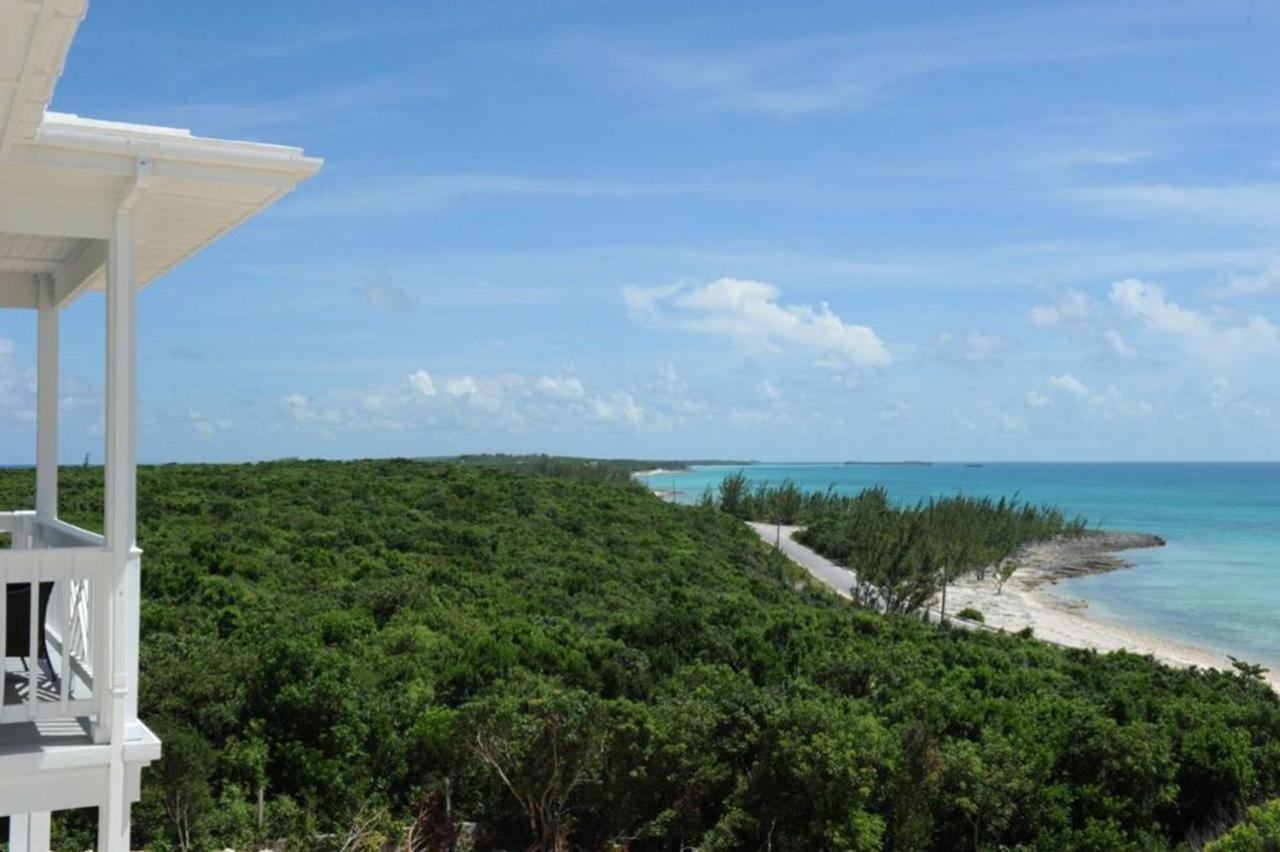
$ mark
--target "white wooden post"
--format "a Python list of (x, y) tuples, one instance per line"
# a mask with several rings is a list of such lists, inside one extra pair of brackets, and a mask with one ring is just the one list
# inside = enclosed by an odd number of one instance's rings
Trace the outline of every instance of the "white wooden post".
[(136, 282), (134, 251), (134, 215), (131, 201), (137, 193), (131, 192), (116, 214), (107, 265), (107, 346), (105, 539), (110, 558), (111, 625), (109, 738), (111, 757), (105, 813), (99, 815), (99, 852), (128, 852), (130, 835), (129, 804), (126, 797), (123, 751), (129, 704), (137, 705), (130, 695), (136, 676), (136, 659), (139, 561), (136, 557), (136, 447), (135, 424), (136, 396)]
[(51, 276), (42, 276), (39, 285), (37, 372), (37, 489), (36, 506), (37, 516), (40, 521), (53, 521), (58, 515), (58, 471), (59, 331), (59, 311), (55, 303), (54, 282)]
[[(59, 312), (55, 302), (54, 283), (50, 275), (41, 275), (38, 284), (37, 357), (37, 480), (36, 509), (38, 521), (51, 521), (57, 517), (58, 495), (58, 425)], [(51, 847), (51, 812), (34, 812), (11, 817), (9, 842), (12, 852), (47, 852)], [(35, 632), (42, 627), (33, 614), (31, 625), (31, 657), (33, 681), (38, 665), (38, 638)], [(35, 687), (30, 687), (30, 705), (33, 715), (38, 699)], [(40, 583), (32, 582), (31, 601), (38, 601)]]
[(45, 812), (10, 816), (9, 848), (11, 852), (48, 852), (51, 848), (51, 813)]

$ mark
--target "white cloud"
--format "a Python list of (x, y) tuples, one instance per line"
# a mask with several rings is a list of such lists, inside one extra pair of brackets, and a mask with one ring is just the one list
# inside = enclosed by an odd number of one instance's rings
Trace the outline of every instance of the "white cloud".
[(1253, 183), (1249, 184), (1206, 185), (1135, 184), (1087, 187), (1070, 190), (1068, 196), (1117, 214), (1171, 216), (1207, 221), (1216, 225), (1228, 224), (1252, 227), (1274, 227), (1280, 225), (1280, 183)]
[(12, 339), (0, 338), (0, 419), (33, 424), (35, 420), (36, 390), (35, 372), (18, 358), (16, 344)]
[(428, 371), (424, 370), (420, 370), (411, 374), (408, 378), (410, 384), (422, 397), (430, 397), (435, 396), (437, 392), (432, 378)]
[(1029, 318), (1033, 325), (1044, 328), (1064, 326), (1079, 326), (1089, 319), (1093, 311), (1092, 303), (1086, 294), (1078, 290), (1070, 289), (1062, 293), (1055, 302), (1049, 305), (1035, 306), (1029, 312)]
[(1136, 358), (1138, 354), (1121, 332), (1114, 329), (1098, 328), (1101, 322), (1106, 318), (1091, 298), (1084, 292), (1074, 289), (1067, 289), (1058, 295), (1050, 304), (1033, 306), (1027, 313), (1031, 324), (1041, 329), (1062, 329), (1089, 343), (1103, 362), (1115, 363), (1116, 359), (1128, 360)]
[(292, 394), (287, 396), (283, 399), (283, 403), (287, 412), (296, 423), (303, 423), (313, 419), (313, 413), (309, 401), (306, 396), (299, 394)]
[(579, 199), (610, 198), (623, 199), (688, 195), (706, 188), (690, 185), (635, 182), (618, 180), (475, 173), (409, 173), (385, 175), (348, 181), (309, 198), (306, 205), (295, 208), (295, 214), (305, 216), (374, 214), (378, 216), (439, 213), (457, 204), (494, 199)]
[(1091, 395), (1089, 389), (1085, 384), (1075, 377), (1069, 374), (1063, 374), (1051, 377), (1049, 381), (1051, 385), (1064, 391), (1073, 396), (1081, 398), (1087, 398)]
[(1100, 336), (1108, 351), (1115, 355), (1125, 358), (1133, 358), (1137, 356), (1137, 351), (1132, 347), (1121, 333), (1113, 329), (1103, 330)]
[[(1096, 392), (1083, 382), (1071, 374), (1066, 373), (1049, 378), (1049, 384), (1066, 394), (1071, 399), (1077, 402), (1090, 418), (1103, 422), (1143, 419), (1153, 416), (1156, 410), (1152, 404), (1144, 400), (1133, 398), (1112, 384), (1102, 391)], [(1035, 391), (1031, 391), (1025, 397), (1031, 408), (1048, 408), (1052, 402)]]
[(544, 375), (537, 380), (535, 387), (540, 393), (549, 398), (561, 400), (575, 400), (582, 399), (587, 393), (581, 380), (573, 376), (561, 377), (552, 377)]
[(634, 424), (640, 423), (644, 416), (644, 412), (631, 394), (624, 392), (616, 392), (606, 399), (602, 398), (594, 401), (593, 412), (596, 419), (608, 422), (628, 422)]
[(1280, 294), (1280, 255), (1276, 255), (1254, 272), (1249, 274), (1236, 274), (1227, 279), (1226, 283), (1219, 287), (1211, 288), (1208, 294), (1217, 298), (1226, 298), (1276, 294)]
[(728, 278), (722, 278), (700, 286), (676, 285), (654, 288), (624, 287), (623, 296), (632, 316), (648, 324), (732, 338), (745, 348), (775, 352), (800, 351), (815, 357), (824, 365), (848, 367), (873, 367), (886, 365), (890, 359), (889, 351), (871, 327), (845, 322), (824, 303), (819, 306), (780, 304), (778, 288), (765, 282)]
[(1135, 164), (1150, 157), (1151, 151), (1132, 149), (1078, 148), (1055, 151), (1042, 156), (1038, 160), (1046, 165), (1067, 167), (1084, 166), (1125, 166)]
[(191, 411), (188, 416), (192, 427), (196, 433), (203, 437), (212, 437), (230, 430), (232, 426), (232, 421), (226, 418), (210, 419), (198, 411)]
[(951, 332), (942, 332), (937, 335), (933, 342), (938, 354), (944, 359), (951, 362), (961, 361), (970, 364), (978, 364), (990, 361), (998, 355), (1011, 347), (1012, 343), (1007, 339), (997, 334), (983, 331), (972, 330), (959, 337)]
[(343, 422), (343, 417), (340, 411), (330, 408), (316, 408), (308, 397), (302, 394), (291, 394), (283, 398), (283, 404), (287, 415), (295, 426), (303, 426), (308, 425), (330, 427), (338, 425)]
[(940, 24), (930, 21), (915, 26), (782, 39), (725, 48), (681, 51), (594, 40), (578, 48), (574, 61), (597, 61), (620, 78), (623, 84), (646, 92), (661, 91), (666, 102), (681, 97), (703, 108), (763, 115), (794, 116), (865, 107), (912, 79), (977, 66), (1042, 63), (1143, 49), (1117, 22), (1130, 16), (1083, 14), (1078, 9), (1046, 8), (1032, 12)]
[(475, 379), (469, 376), (463, 376), (452, 379), (446, 381), (444, 386), (447, 394), (453, 397), (468, 397), (477, 395), (479, 392), (479, 387)]
[(1136, 320), (1149, 332), (1165, 336), (1193, 350), (1199, 355), (1217, 360), (1230, 359), (1252, 355), (1275, 355), (1280, 349), (1280, 329), (1266, 317), (1254, 315), (1232, 321), (1216, 318), (1171, 301), (1159, 285), (1135, 279), (1127, 279), (1112, 284), (1111, 301), (1123, 314)]

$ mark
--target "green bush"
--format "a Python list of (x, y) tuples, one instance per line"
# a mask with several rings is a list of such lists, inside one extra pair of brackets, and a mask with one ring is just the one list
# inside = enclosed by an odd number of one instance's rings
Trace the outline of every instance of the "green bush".
[(975, 608), (971, 607), (967, 607), (957, 612), (957, 617), (981, 623), (985, 621), (983, 613)]
[(1205, 845), (1204, 852), (1280, 852), (1280, 799), (1258, 806), (1249, 808), (1246, 818), (1219, 838)]

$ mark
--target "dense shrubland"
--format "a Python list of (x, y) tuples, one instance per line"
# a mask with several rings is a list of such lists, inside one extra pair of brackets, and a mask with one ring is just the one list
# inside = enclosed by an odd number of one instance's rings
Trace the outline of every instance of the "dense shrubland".
[(432, 460), (464, 466), (478, 466), (506, 472), (564, 477), (622, 485), (630, 484), (634, 473), (659, 469), (666, 470), (683, 470), (694, 464), (741, 464), (742, 462), (708, 460), (702, 461), (649, 460), (635, 459), (598, 459), (540, 454), (476, 454)]
[[(447, 850), (454, 826), (474, 822), (480, 849), (599, 850), (1144, 849), (1169, 848), (1280, 790), (1280, 703), (1265, 686), (1246, 676), (1170, 670), (1136, 656), (1064, 650), (1023, 637), (955, 632), (851, 607), (813, 586), (731, 515), (715, 508), (669, 506), (636, 488), (408, 461), (151, 467), (140, 470), (141, 543), (145, 549), (141, 713), (165, 737), (165, 758), (146, 775), (134, 839), (148, 849), (254, 847), (285, 837), (294, 849), (363, 848), (412, 832), (417, 850)], [(92, 526), (100, 515), (100, 471), (64, 470), (63, 509), (69, 520)], [(0, 506), (31, 505), (31, 472), (0, 471)], [(60, 849), (86, 848), (86, 820), (60, 825)]]
[(763, 482), (753, 487), (741, 472), (724, 478), (716, 495), (704, 495), (703, 506), (718, 506), (722, 511), (741, 518), (780, 524), (804, 524), (795, 539), (855, 572), (859, 583), (851, 590), (856, 601), (892, 613), (913, 613), (927, 606), (949, 580), (993, 569), (1002, 580), (1014, 554), (1026, 544), (1062, 535), (1080, 535), (1086, 526), (1082, 518), (1069, 519), (1057, 508), (1033, 506), (1012, 498), (989, 499), (959, 495), (927, 499), (913, 505), (892, 504), (884, 487), (873, 487), (851, 495), (829, 491), (805, 493), (789, 481), (775, 487)]

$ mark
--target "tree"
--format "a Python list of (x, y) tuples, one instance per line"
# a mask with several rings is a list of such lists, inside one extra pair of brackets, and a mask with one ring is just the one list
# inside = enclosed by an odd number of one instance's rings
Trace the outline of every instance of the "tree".
[(179, 850), (187, 852), (201, 847), (199, 829), (202, 819), (210, 812), (213, 802), (209, 779), (216, 757), (214, 750), (208, 742), (198, 735), (182, 728), (164, 730), (164, 750), (157, 767), (159, 782), (164, 788), (164, 809), (170, 821), (174, 839)]
[(1203, 846), (1204, 852), (1273, 852), (1280, 849), (1280, 800), (1274, 800), (1262, 805), (1249, 808), (1246, 818), (1220, 837)]
[(740, 471), (724, 478), (719, 487), (719, 503), (721, 510), (735, 517), (746, 517), (747, 502), (749, 495), (749, 483), (747, 477)]
[(570, 810), (582, 788), (598, 782), (607, 749), (606, 711), (602, 701), (580, 690), (565, 689), (540, 680), (520, 685), (518, 694), (499, 690), (465, 708), (462, 717), (474, 753), (494, 774), (515, 801), (527, 825), (529, 838), (538, 852), (568, 852), (574, 825)]

